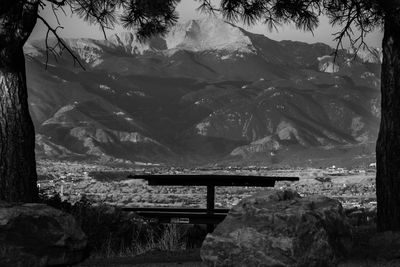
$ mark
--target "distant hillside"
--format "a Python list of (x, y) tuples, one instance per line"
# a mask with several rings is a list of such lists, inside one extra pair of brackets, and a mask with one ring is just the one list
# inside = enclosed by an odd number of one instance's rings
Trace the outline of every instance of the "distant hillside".
[(277, 42), (216, 19), (202, 19), (177, 25), (163, 38), (153, 38), (147, 43), (139, 43), (131, 32), (110, 36), (107, 40), (67, 39), (66, 43), (83, 61), (87, 71), (77, 68), (67, 54), (55, 61), (51, 58), (45, 70), (46, 55), (44, 41), (30, 42), (25, 48), (31, 112), (37, 132), (37, 156), (42, 157), (73, 159), (87, 159), (106, 162), (125, 161), (192, 163), (214, 162), (219, 160), (234, 162), (260, 162), (270, 164), (307, 165), (326, 159), (324, 165), (336, 158), (355, 165), (373, 160), (373, 149), (379, 123), (380, 51), (366, 52), (355, 58), (351, 51), (341, 51), (335, 62), (331, 55), (334, 49), (324, 44), (311, 44), (289, 41)]

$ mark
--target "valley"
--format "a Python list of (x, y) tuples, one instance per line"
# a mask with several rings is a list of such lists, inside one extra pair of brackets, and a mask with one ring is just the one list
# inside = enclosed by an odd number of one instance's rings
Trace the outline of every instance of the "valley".
[[(250, 166), (246, 167), (234, 166), (209, 166), (193, 168), (157, 166), (107, 166), (95, 164), (84, 164), (77, 162), (46, 161), (38, 161), (39, 185), (42, 193), (51, 196), (58, 193), (63, 200), (73, 203), (80, 200), (84, 197), (95, 205), (102, 204), (118, 207), (206, 207), (206, 187), (164, 186), (150, 186), (143, 180), (125, 178), (130, 174), (168, 174), (172, 175), (200, 173), (205, 174), (263, 175), (270, 176), (292, 176), (301, 177), (299, 182), (277, 182), (274, 188), (285, 189), (293, 189), (303, 196), (314, 194), (320, 194), (337, 199), (341, 202), (346, 209), (364, 209), (374, 212), (376, 208), (375, 181), (375, 168), (349, 170), (339, 167), (322, 169), (308, 168), (286, 169), (272, 169), (268, 167)], [(230, 208), (243, 198), (253, 195), (257, 192), (268, 189), (255, 187), (216, 187), (216, 208)]]

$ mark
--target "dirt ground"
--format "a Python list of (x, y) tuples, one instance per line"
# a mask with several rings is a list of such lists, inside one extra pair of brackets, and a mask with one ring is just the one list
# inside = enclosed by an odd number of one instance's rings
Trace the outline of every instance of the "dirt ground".
[(201, 262), (195, 261), (197, 262), (173, 262), (163, 263), (159, 262), (155, 263), (135, 263), (135, 259), (133, 257), (131, 260), (124, 263), (116, 263), (110, 262), (98, 264), (98, 263), (86, 265), (80, 265), (78, 266), (93, 267), (103, 267), (101, 266), (108, 267), (128, 267), (132, 266), (139, 267), (205, 267), (205, 265)]
[[(165, 253), (167, 254), (164, 259), (161, 253), (158, 257), (154, 257), (154, 255), (148, 255), (140, 257), (134, 257), (116, 258), (104, 259), (88, 260), (77, 266), (80, 267), (127, 267), (131, 266), (140, 267), (205, 267), (206, 265), (202, 263), (200, 259), (195, 256), (191, 261), (188, 256), (183, 256), (179, 252), (176, 258), (171, 258), (171, 253)], [(390, 260), (379, 259), (375, 260), (369, 259), (359, 259), (351, 259), (345, 260), (339, 263), (337, 267), (400, 267), (400, 259)], [(192, 253), (190, 257), (194, 257)], [(162, 260), (165, 259), (165, 262)]]
[(144, 254), (133, 257), (118, 257), (102, 259), (89, 259), (82, 263), (76, 267), (119, 267), (138, 266), (145, 267), (143, 266), (156, 267), (197, 267), (204, 266), (201, 261), (199, 249), (191, 249), (193, 250), (173, 251), (150, 251)]

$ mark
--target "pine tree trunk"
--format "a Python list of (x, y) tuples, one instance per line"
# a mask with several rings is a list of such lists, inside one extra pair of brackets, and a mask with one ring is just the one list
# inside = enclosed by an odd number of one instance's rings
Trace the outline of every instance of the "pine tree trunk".
[(0, 11), (0, 200), (15, 202), (31, 202), (36, 200), (38, 196), (36, 166), (34, 150), (35, 142), (35, 137), (33, 124), (29, 113), (28, 106), (26, 78), (25, 71), (25, 63), (23, 51), (23, 46), (32, 31), (36, 21), (38, 1), (29, 1), (1, 0)]
[(396, 22), (397, 19), (388, 19), (387, 17), (384, 28), (383, 51), (382, 76), (381, 74), (382, 83), (381, 87), (382, 99), (381, 125), (376, 149), (377, 165), (377, 172), (376, 183), (378, 210), (378, 218), (377, 223), (378, 231), (400, 231), (400, 30), (400, 23)]

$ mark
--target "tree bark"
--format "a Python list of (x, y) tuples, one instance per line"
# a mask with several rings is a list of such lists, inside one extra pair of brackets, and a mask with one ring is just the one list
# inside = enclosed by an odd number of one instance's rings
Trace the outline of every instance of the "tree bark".
[(36, 18), (38, 7), (38, 1), (32, 1), (1, 0), (0, 9), (0, 200), (15, 202), (31, 202), (36, 201), (38, 195), (36, 165), (34, 150), (35, 144), (35, 136), (33, 124), (29, 113), (28, 104), (25, 65), (23, 50), (23, 46), (33, 29), (36, 22)]
[(377, 222), (378, 231), (400, 231), (400, 30), (400, 24), (396, 15), (385, 17), (384, 33), (384, 37), (382, 46), (383, 50), (383, 57), (381, 81), (381, 92), (382, 96), (381, 109), (382, 108), (380, 130), (376, 148), (377, 168), (376, 185), (378, 217)]

